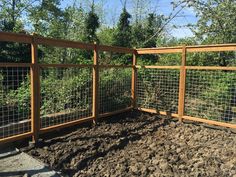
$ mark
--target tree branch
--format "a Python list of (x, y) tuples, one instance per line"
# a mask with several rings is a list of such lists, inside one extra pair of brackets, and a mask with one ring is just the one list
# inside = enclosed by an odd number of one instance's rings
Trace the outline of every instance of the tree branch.
[(143, 43), (142, 45), (144, 45), (155, 37), (158, 37), (165, 27), (179, 14), (186, 6), (187, 5), (182, 6), (181, 7), (175, 14), (174, 13), (172, 17), (172, 12), (168, 18), (168, 20), (164, 23), (162, 27), (161, 27), (148, 39), (144, 42)]

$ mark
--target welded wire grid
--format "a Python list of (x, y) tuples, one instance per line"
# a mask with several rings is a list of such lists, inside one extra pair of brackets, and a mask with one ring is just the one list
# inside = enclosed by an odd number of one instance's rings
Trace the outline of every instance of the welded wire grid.
[(69, 122), (92, 116), (92, 68), (74, 68), (42, 68), (40, 76), (41, 83), (41, 108), (40, 112), (41, 122), (41, 128), (44, 128)]
[(221, 71), (207, 70), (187, 70), (186, 87), (185, 111), (185, 115), (207, 119), (225, 122), (236, 123), (236, 71), (225, 71), (219, 70)]
[(178, 109), (178, 101), (179, 87), (179, 83), (180, 71), (176, 69), (149, 69), (140, 68), (142, 69), (138, 69), (137, 90), (137, 103), (138, 107), (152, 109), (154, 109), (159, 112), (160, 111), (165, 111), (171, 113), (177, 113)]
[(117, 111), (131, 106), (131, 87), (132, 73), (132, 69), (130, 68), (100, 68), (99, 71), (99, 91), (100, 89), (99, 96), (99, 103), (100, 101), (99, 108), (99, 112), (100, 114), (114, 111)]
[(30, 68), (24, 67), (0, 67), (0, 140), (11, 136), (29, 132), (31, 131), (31, 119), (30, 92)]

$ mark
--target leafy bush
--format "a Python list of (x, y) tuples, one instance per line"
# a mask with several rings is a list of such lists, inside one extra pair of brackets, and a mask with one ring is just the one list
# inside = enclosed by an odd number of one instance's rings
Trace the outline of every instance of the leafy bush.
[(42, 99), (41, 110), (41, 114), (45, 115), (46, 114), (55, 113), (60, 112), (66, 110), (74, 110), (91, 109), (91, 99), (92, 85), (92, 81), (91, 72), (87, 69), (78, 70), (70, 69), (64, 69), (61, 77), (58, 78), (59, 72), (55, 70), (51, 70), (45, 77), (41, 76), (41, 95)]
[(236, 96), (235, 90), (236, 86), (236, 78), (234, 72), (218, 71), (193, 71), (187, 74), (187, 80), (186, 103), (186, 111), (188, 115), (201, 117), (203, 118), (217, 120), (228, 121), (232, 120), (233, 114), (231, 111), (231, 107), (235, 106), (236, 102), (235, 98)]
[(100, 71), (100, 86), (99, 84), (100, 90), (100, 112), (106, 112), (118, 110), (124, 108), (125, 108), (131, 105), (131, 70), (129, 69), (119, 69), (111, 68), (113, 69), (108, 69)]

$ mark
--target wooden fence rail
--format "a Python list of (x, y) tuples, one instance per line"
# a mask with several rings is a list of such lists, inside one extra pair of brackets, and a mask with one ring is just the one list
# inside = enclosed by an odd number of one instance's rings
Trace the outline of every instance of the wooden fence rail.
[[(184, 119), (222, 126), (232, 128), (236, 128), (236, 124), (216, 121), (185, 115), (186, 72), (189, 70), (223, 70), (236, 71), (236, 67), (224, 67), (202, 66), (186, 66), (186, 57), (188, 52), (231, 51), (236, 51), (236, 44), (225, 44), (201, 46), (185, 46), (171, 47), (157, 48), (135, 49), (130, 49), (122, 47), (118, 47), (93, 44), (88, 44), (79, 42), (57, 39), (45, 38), (40, 36), (34, 35), (19, 34), (3, 32), (0, 32), (0, 41), (26, 43), (31, 44), (31, 55), (32, 59), (31, 63), (0, 63), (0, 67), (30, 67), (31, 85), (31, 130), (20, 134), (15, 134), (11, 136), (0, 138), (0, 144), (13, 141), (32, 136), (33, 142), (37, 142), (40, 134), (60, 128), (71, 126), (80, 123), (90, 121), (96, 122), (98, 118), (104, 117), (135, 109), (152, 113), (156, 113), (155, 109), (144, 108), (137, 105), (138, 96), (137, 95), (137, 89), (138, 69), (142, 68), (147, 69), (159, 69), (163, 70), (168, 69), (176, 69), (180, 71), (178, 103), (178, 114), (172, 114), (173, 117), (177, 118), (181, 121)], [(93, 77), (92, 90), (92, 116), (86, 117), (57, 125), (51, 126), (44, 128), (40, 127), (40, 70), (44, 68), (92, 68)], [(107, 113), (99, 114), (99, 68), (132, 68), (131, 91), (132, 104), (126, 108)], [(65, 64), (40, 64), (38, 60), (38, 45), (48, 45), (56, 47), (73, 48), (92, 50), (94, 53), (93, 64), (89, 65)], [(163, 54), (165, 53), (182, 53), (182, 62), (181, 66), (141, 66), (137, 65), (137, 59), (138, 55), (149, 54)], [(105, 52), (103, 51), (133, 54), (133, 59), (131, 65), (99, 65), (99, 52)], [(167, 114), (164, 110), (161, 114), (165, 115)]]

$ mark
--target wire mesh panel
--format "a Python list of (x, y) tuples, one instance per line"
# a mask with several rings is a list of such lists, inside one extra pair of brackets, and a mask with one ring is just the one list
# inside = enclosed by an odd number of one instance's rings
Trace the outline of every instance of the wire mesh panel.
[(154, 109), (158, 111), (167, 111), (173, 113), (177, 113), (178, 109), (178, 105), (179, 83), (179, 79), (180, 71), (176, 69), (138, 69), (137, 91), (137, 105), (142, 108)]
[(30, 107), (31, 109), (30, 102), (31, 104), (30, 98), (31, 94), (30, 93), (30, 68), (24, 67), (0, 67), (0, 139), (24, 133), (27, 133), (31, 131), (31, 112)]
[(199, 117), (201, 118), (219, 121), (225, 122), (236, 123), (236, 71), (217, 71), (211, 70), (213, 71), (207, 70), (187, 70), (186, 90), (185, 109), (185, 114), (189, 116)]
[(41, 83), (41, 108), (40, 112), (41, 116), (41, 128), (44, 128), (65, 123), (83, 118), (92, 116), (92, 68), (42, 68), (40, 77)]
[(99, 106), (100, 113), (105, 113), (120, 110), (131, 106), (131, 79), (132, 69), (130, 68), (100, 68), (99, 73), (99, 84), (100, 96), (99, 100), (100, 102)]

